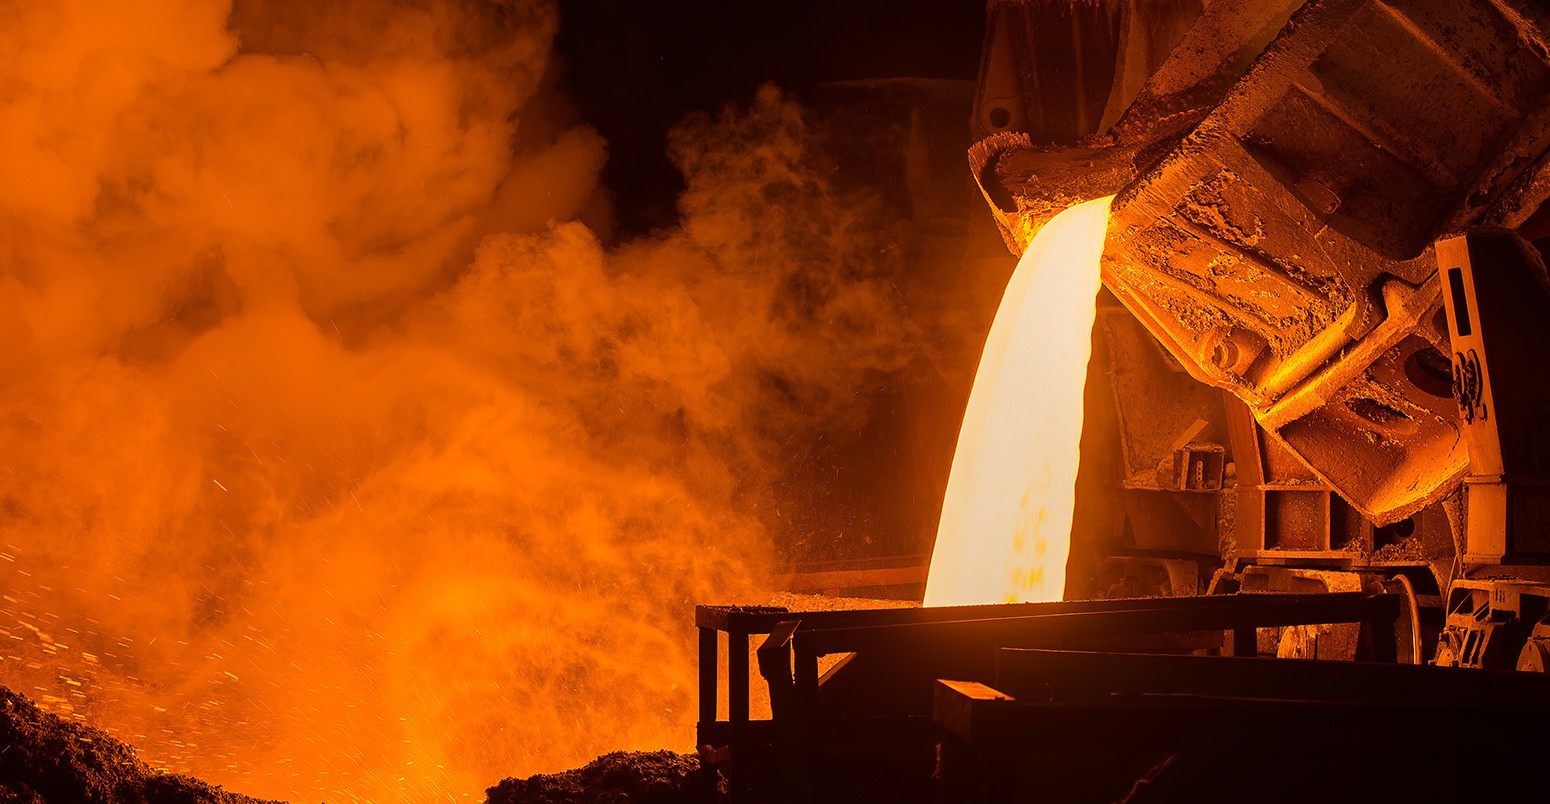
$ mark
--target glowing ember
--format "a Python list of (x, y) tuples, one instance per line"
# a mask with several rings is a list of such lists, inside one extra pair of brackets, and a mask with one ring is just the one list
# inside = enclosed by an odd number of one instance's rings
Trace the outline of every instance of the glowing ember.
[(967, 407), (948, 484), (925, 596), (927, 606), (1059, 600), (1063, 595), (1083, 413), (1082, 402), (1110, 197), (1071, 207), (1047, 224), (1034, 238), (1010, 280), (988, 336)]

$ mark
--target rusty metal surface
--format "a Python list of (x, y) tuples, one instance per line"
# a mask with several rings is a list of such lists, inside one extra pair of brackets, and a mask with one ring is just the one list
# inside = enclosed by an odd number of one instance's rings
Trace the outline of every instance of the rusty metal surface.
[(1128, 310), (1113, 304), (1098, 311), (1098, 324), (1104, 332), (1103, 345), (1109, 360), (1108, 385), (1114, 400), (1120, 430), (1122, 484), (1127, 488), (1142, 489), (1176, 488), (1170, 477), (1177, 442), (1227, 443), (1226, 423), (1220, 404), (1220, 392), (1196, 382), (1172, 357), (1165, 353)]
[[(1543, 155), (1550, 144), (1550, 53), (1544, 41), (1550, 20), (1539, 6), (1507, 0), (1312, 0), (1290, 12), (1290, 22), (1261, 47), (1257, 43), (1287, 5), (1260, 9), (1256, 30), (1241, 3), (1209, 6), (1195, 26), (1214, 25), (1254, 52), (1243, 72), (1243, 48), (1215, 60), (1175, 50), (1112, 131), (1069, 149), (1038, 149), (1007, 134), (980, 146), (976, 174), (1015, 246), (1034, 231), (1047, 207), (1075, 197), (1118, 190), (1104, 266), (1104, 282), (1196, 379), (1230, 391), (1248, 403), (1261, 425), (1377, 525), (1402, 519), (1456, 489), (1468, 462), (1446, 383), (1446, 333), (1432, 240), (1475, 222), (1525, 220), (1523, 205), (1543, 195)], [(1208, 74), (1192, 64), (1202, 58), (1219, 68)]]

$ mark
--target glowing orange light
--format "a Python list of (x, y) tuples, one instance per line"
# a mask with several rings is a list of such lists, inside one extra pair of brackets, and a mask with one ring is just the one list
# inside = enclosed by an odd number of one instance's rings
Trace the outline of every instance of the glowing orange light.
[(1082, 402), (1110, 197), (1073, 206), (1049, 222), (1033, 239), (1010, 280), (988, 336), (969, 399), (949, 479), (925, 596), (926, 606), (1059, 600), (1063, 595), (1083, 413)]

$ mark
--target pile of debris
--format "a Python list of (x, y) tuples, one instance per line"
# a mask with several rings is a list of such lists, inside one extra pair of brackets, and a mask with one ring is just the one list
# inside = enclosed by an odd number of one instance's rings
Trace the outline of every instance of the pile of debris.
[(0, 802), (30, 804), (48, 802), (78, 802), (88, 804), (266, 804), (260, 800), (228, 792), (193, 778), (162, 773), (140, 761), (131, 748), (103, 732), (42, 711), (26, 698), (0, 686), (0, 784)]
[[(51, 804), (58, 801), (85, 804), (279, 804), (232, 793), (194, 778), (160, 772), (138, 759), (133, 749), (104, 732), (40, 710), (31, 700), (0, 686), (0, 804)], [(655, 752), (616, 752), (599, 757), (582, 768), (523, 779), (509, 778), (488, 789), (488, 804), (677, 804), (698, 800), (700, 769), (697, 757), (659, 750)]]
[(699, 800), (700, 767), (697, 757), (666, 751), (650, 752), (614, 752), (599, 757), (584, 767), (555, 774), (536, 775), (526, 779), (509, 778), (487, 790), (487, 804), (682, 804)]

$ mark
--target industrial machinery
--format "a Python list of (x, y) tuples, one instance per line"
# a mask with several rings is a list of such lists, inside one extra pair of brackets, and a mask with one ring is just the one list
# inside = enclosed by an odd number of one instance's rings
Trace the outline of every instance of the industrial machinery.
[[(1545, 462), (1550, 393), (1540, 365), (1550, 346), (1550, 293), (1534, 239), (1550, 234), (1540, 209), (1550, 190), (1550, 12), (1541, 4), (1511, 0), (1217, 0), (1205, 3), (994, 3), (976, 122), (988, 136), (973, 151), (974, 172), (1010, 248), (1018, 251), (1053, 212), (1084, 199), (1116, 193), (1103, 268), (1106, 298), (1094, 372), (1110, 378), (1121, 479), (1116, 489), (1091, 491), (1078, 508), (1125, 512), (1073, 535), (1088, 564), (1073, 568), (1075, 587), (1192, 594), (1235, 587), (1295, 591), (1395, 588), (1415, 603), (1416, 660), (1500, 668), (1544, 668), (1544, 638), (1535, 632), (1550, 600), (1550, 491)], [(1072, 32), (1052, 54), (1036, 46), (1055, 29)], [(1082, 89), (1056, 104), (1048, 96), (1072, 85), (1075, 64)]]
[[(945, 800), (1108, 800), (1287, 800), (1485, 794), (1456, 759), (1489, 742), (1498, 767), (1528, 766), (1535, 748), (1500, 740), (1505, 719), (1542, 716), (1550, 691), (1550, 281), (1540, 254), (1550, 235), (1550, 7), (1530, 0), (1215, 0), (1072, 2), (992, 0), (973, 123), (982, 139), (970, 152), (971, 169), (1010, 251), (1020, 253), (1046, 220), (1077, 202), (1112, 195), (1065, 603), (830, 613), (701, 608), (701, 756), (724, 771), (732, 794), (756, 798), (763, 758), (767, 799), (807, 800), (861, 795), (819, 772), (840, 765)], [(1288, 760), (1365, 773), (1365, 782), (1322, 793), (1255, 784), (1284, 770)], [(755, 664), (769, 686), (772, 721), (748, 718), (748, 635), (762, 633)], [(730, 687), (725, 719), (717, 708), (717, 665)], [(1515, 789), (1496, 775), (1492, 795)], [(820, 674), (822, 657), (845, 657)]]

